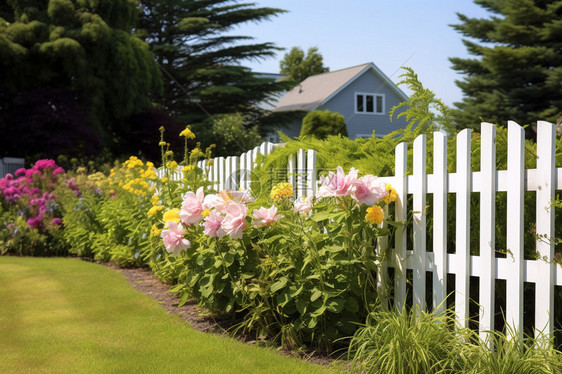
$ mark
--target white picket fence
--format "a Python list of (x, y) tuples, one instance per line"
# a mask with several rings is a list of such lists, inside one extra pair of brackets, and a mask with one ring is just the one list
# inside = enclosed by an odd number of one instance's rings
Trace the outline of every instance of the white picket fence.
[[(447, 136), (437, 131), (433, 136), (433, 174), (426, 174), (426, 135), (420, 135), (413, 143), (413, 170), (407, 170), (407, 144), (401, 143), (395, 148), (395, 175), (382, 178), (394, 187), (398, 193), (393, 220), (404, 221), (407, 216), (407, 196), (413, 195), (413, 224), (409, 227), (398, 228), (394, 243), (381, 242), (383, 246), (391, 244), (391, 258), (383, 266), (379, 279), (386, 280), (388, 268), (394, 268), (394, 283), (393, 287), (395, 306), (399, 309), (405, 304), (407, 289), (407, 268), (413, 271), (412, 293), (413, 304), (426, 309), (426, 272), (433, 273), (432, 280), (433, 310), (439, 311), (444, 308), (447, 295), (447, 274), (455, 274), (454, 296), (456, 317), (461, 326), (468, 326), (470, 277), (479, 277), (479, 329), (483, 338), (494, 326), (495, 279), (505, 280), (507, 289), (505, 319), (519, 334), (523, 334), (523, 282), (535, 283), (535, 332), (549, 334), (553, 332), (554, 286), (562, 286), (562, 268), (546, 261), (525, 259), (523, 245), (524, 191), (536, 191), (536, 233), (552, 238), (554, 234), (554, 209), (548, 209), (556, 191), (562, 189), (562, 168), (555, 168), (555, 125), (545, 122), (538, 122), (537, 155), (537, 169), (524, 169), (524, 129), (515, 123), (508, 122), (508, 170), (496, 170), (495, 125), (483, 123), (481, 129), (481, 171), (471, 172), (471, 130), (465, 129), (458, 134), (456, 141), (456, 173), (447, 173)], [(269, 154), (276, 145), (268, 142), (238, 157), (215, 158), (208, 175), (216, 190), (250, 188), (249, 176), (254, 167), (257, 153)], [(287, 179), (295, 188), (295, 197), (315, 195), (317, 184), (316, 151), (301, 150), (288, 161)], [(495, 256), (495, 210), (496, 192), (507, 192), (507, 254), (505, 258)], [(475, 192), (480, 194), (479, 255), (470, 255), (471, 222), (470, 217), (471, 195)], [(455, 218), (456, 222), (455, 238), (447, 238), (447, 194), (456, 194)], [(426, 249), (426, 194), (432, 194), (433, 240), (431, 251)], [(536, 252), (542, 257), (553, 259), (555, 246), (547, 241), (536, 240)], [(447, 242), (455, 241), (455, 253), (447, 253)], [(412, 248), (408, 248), (407, 230), (413, 230)], [(206, 163), (202, 161), (197, 165), (204, 169)]]

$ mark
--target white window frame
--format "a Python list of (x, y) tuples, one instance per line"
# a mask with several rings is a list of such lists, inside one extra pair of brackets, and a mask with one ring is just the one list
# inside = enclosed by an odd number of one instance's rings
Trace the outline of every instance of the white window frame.
[[(370, 93), (360, 92), (355, 92), (354, 99), (354, 114), (379, 115), (385, 115), (385, 95), (383, 94)], [(367, 95), (373, 97), (373, 106), (374, 112), (366, 112)], [(363, 95), (363, 111), (358, 111), (357, 101), (359, 95)], [(376, 103), (377, 101), (377, 96), (382, 98), (381, 112), (376, 111), (377, 107)]]

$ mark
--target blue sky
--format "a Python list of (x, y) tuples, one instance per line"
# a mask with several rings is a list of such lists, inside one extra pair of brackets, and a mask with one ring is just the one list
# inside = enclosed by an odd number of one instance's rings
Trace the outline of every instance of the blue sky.
[[(456, 12), (479, 18), (489, 17), (489, 13), (471, 0), (400, 0), (396, 1), (368, 0), (254, 0), (257, 7), (271, 7), (284, 9), (288, 12), (258, 24), (250, 23), (236, 28), (232, 34), (255, 37), (255, 42), (274, 42), (278, 47), (287, 48), (274, 58), (256, 62), (246, 62), (242, 64), (260, 72), (279, 73), (279, 61), (291, 47), (298, 46), (306, 51), (310, 47), (317, 47), (324, 58), (324, 65), (336, 70), (372, 61), (395, 82), (399, 82), (400, 67), (405, 65), (413, 68), (424, 85), (435, 92), (448, 105), (461, 100), (463, 94), (453, 81), (463, 78), (452, 70), (448, 57), (469, 57), (462, 42), (462, 36), (448, 25), (458, 23)], [(406, 87), (400, 87), (407, 93)]]

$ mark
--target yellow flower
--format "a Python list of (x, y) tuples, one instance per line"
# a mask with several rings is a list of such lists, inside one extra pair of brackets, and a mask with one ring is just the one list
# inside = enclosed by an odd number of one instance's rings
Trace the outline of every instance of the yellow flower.
[(213, 159), (209, 159), (207, 162), (207, 166), (209, 166), (209, 167), (213, 165), (214, 162)]
[(163, 182), (167, 182), (168, 180), (168, 178), (166, 177), (162, 177), (161, 180)]
[(177, 162), (175, 161), (169, 161), (166, 166), (168, 167), (166, 168), (172, 169), (176, 169), (178, 166)]
[(82, 166), (77, 169), (77, 173), (82, 174), (86, 173), (87, 171), (88, 170), (84, 167)]
[(395, 201), (397, 197), (397, 193), (396, 190), (393, 189), (390, 184), (386, 184), (386, 189), (388, 192), (384, 199), (385, 203), (390, 204), (388, 203), (393, 202)]
[(384, 218), (384, 213), (381, 207), (375, 205), (375, 206), (368, 208), (367, 209), (367, 213), (365, 217), (365, 219), (369, 222), (373, 224), (381, 224)]
[(194, 148), (191, 152), (192, 156), (193, 155), (203, 154), (201, 150), (198, 148)]
[(195, 138), (195, 134), (191, 131), (189, 127), (186, 127), (182, 132), (181, 131), (179, 135), (180, 137), (182, 136), (187, 138), (194, 139)]
[(156, 205), (152, 207), (151, 208), (148, 212), (148, 217), (153, 217), (155, 215), (164, 208), (164, 207), (160, 205)]
[(179, 213), (179, 209), (171, 209), (166, 212), (163, 217), (163, 221), (166, 222), (173, 221), (171, 222), (179, 223), (180, 221)]
[(160, 146), (166, 146), (167, 143), (165, 141), (161, 141), (157, 144)]
[(189, 166), (184, 166), (181, 171), (183, 172), (181, 173), (186, 173), (195, 169), (195, 165), (187, 165)]
[(293, 193), (293, 188), (291, 184), (286, 182), (284, 183), (280, 183), (273, 187), (270, 194), (270, 198), (276, 202), (279, 202), (283, 200), (291, 197)]
[(203, 218), (205, 218), (209, 215), (210, 211), (209, 209), (205, 209), (207, 210), (203, 210), (202, 213), (201, 212)]
[(150, 235), (154, 237), (160, 236), (162, 230), (161, 230), (155, 225), (153, 225), (151, 229), (151, 231)]

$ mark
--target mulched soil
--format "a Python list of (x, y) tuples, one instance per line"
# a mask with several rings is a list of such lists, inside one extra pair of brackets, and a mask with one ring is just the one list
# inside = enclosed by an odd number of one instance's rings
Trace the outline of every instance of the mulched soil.
[[(105, 265), (122, 273), (126, 278), (134, 289), (149, 296), (158, 302), (168, 313), (177, 314), (191, 325), (195, 329), (199, 331), (223, 335), (228, 335), (226, 330), (229, 325), (229, 321), (217, 321), (199, 308), (194, 300), (189, 300), (183, 306), (178, 307), (179, 300), (174, 294), (169, 292), (170, 286), (162, 282), (154, 276), (149, 269), (131, 268), (122, 268), (110, 263)], [(303, 353), (299, 353), (279, 349), (280, 354), (301, 358), (307, 361), (323, 365), (328, 365), (334, 361), (334, 358), (323, 356), (315, 352)], [(242, 337), (240, 340), (250, 344), (256, 344), (256, 341)]]

